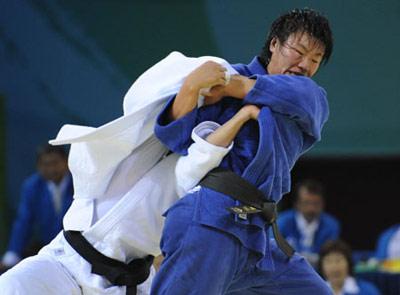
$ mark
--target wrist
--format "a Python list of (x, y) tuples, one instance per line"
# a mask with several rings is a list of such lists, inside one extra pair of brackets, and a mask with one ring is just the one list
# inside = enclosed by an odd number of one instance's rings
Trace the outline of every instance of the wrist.
[(247, 77), (242, 76), (241, 81), (243, 86), (242, 87), (242, 94), (244, 99), (251, 90), (252, 90), (257, 80), (251, 79)]
[(201, 87), (195, 83), (193, 83), (190, 79), (186, 79), (183, 84), (182, 87), (186, 93), (194, 95), (198, 95), (200, 91)]
[(230, 96), (235, 97), (243, 100), (250, 90), (254, 87), (255, 81), (244, 76), (240, 75), (232, 75), (230, 83), (226, 86), (226, 91), (229, 97)]
[(251, 119), (251, 112), (246, 108), (241, 108), (236, 115), (236, 119), (241, 122), (244, 123)]

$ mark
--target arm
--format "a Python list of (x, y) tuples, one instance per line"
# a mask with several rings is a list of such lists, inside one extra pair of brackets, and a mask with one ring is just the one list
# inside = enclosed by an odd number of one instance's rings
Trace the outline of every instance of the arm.
[(17, 215), (12, 228), (8, 249), (3, 258), (3, 263), (8, 266), (12, 266), (13, 263), (17, 263), (21, 258), (22, 251), (26, 246), (31, 235), (33, 224), (34, 216), (33, 212), (35, 207), (33, 203), (33, 199), (35, 192), (35, 188), (32, 187), (31, 183), (27, 182), (22, 186), (21, 197)]
[(211, 143), (211, 144), (219, 146), (226, 147), (231, 143), (243, 125), (245, 123), (249, 120), (252, 119), (256, 120), (260, 111), (259, 108), (253, 105), (247, 105), (242, 108), (239, 112), (228, 121), (219, 128), (212, 133), (206, 138), (207, 142)]
[(188, 113), (194, 109), (197, 105), (199, 94), (201, 89), (210, 88), (216, 86), (225, 84), (224, 78), (226, 69), (219, 64), (211, 61), (208, 61), (196, 69), (187, 76), (172, 105), (170, 112), (170, 119), (175, 120), (181, 118)]
[(214, 122), (203, 122), (194, 128), (192, 134), (192, 138), (195, 142), (188, 148), (188, 155), (180, 157), (175, 168), (176, 179), (178, 195), (183, 196), (188, 191), (197, 185), (202, 178), (211, 170), (219, 166), (222, 160), (231, 149), (233, 145), (232, 141), (237, 134), (244, 123), (251, 119), (257, 119), (259, 110), (256, 106), (249, 105), (244, 107), (234, 116), (222, 126)]
[(193, 129), (200, 121), (209, 120), (216, 120), (219, 111), (218, 106), (197, 108), (197, 104), (199, 93), (201, 89), (225, 83), (225, 80), (221, 77), (225, 77), (225, 69), (217, 63), (211, 62), (206, 62), (187, 76), (180, 90), (177, 95), (171, 98), (159, 115), (156, 120), (155, 133), (162, 143), (174, 152), (183, 155), (187, 155), (187, 150), (191, 143), (190, 135)]
[(223, 96), (231, 96), (239, 99), (243, 99), (245, 104), (252, 104), (262, 106), (268, 106), (273, 112), (280, 113), (289, 117), (297, 122), (303, 132), (319, 141), (322, 127), (326, 121), (329, 113), (327, 100), (325, 91), (309, 78), (286, 75), (257, 75), (252, 79), (240, 75), (236, 75), (231, 77), (231, 82), (225, 86), (214, 87), (211, 92), (208, 100), (214, 101)]

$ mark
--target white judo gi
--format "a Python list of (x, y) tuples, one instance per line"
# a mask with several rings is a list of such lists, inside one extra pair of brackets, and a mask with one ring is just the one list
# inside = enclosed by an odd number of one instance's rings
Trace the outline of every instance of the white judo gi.
[[(235, 70), (224, 60), (213, 57), (188, 58), (177, 52), (173, 52), (137, 79), (124, 98), (124, 116), (98, 128), (69, 125), (63, 126), (53, 144), (71, 144), (69, 164), (73, 178), (75, 191), (74, 200), (63, 221), (65, 230), (82, 231), (83, 235), (98, 251), (107, 256), (127, 263), (133, 259), (160, 254), (159, 244), (163, 223), (162, 213), (178, 198), (176, 182), (182, 194), (196, 184), (208, 171), (217, 166), (230, 149), (214, 146), (206, 142), (203, 138), (218, 126), (211, 122), (203, 122), (193, 132), (194, 142), (189, 150), (188, 156), (180, 158), (174, 154), (167, 156), (167, 149), (154, 137), (153, 130), (156, 117), (169, 97), (178, 92), (186, 76), (193, 70), (209, 59), (222, 64), (228, 69), (229, 74), (236, 74)], [(91, 267), (66, 241), (61, 232), (50, 244), (41, 249), (38, 255), (24, 260), (0, 277), (0, 286), (1, 294), (125, 294), (125, 287), (113, 286), (104, 278), (91, 272)], [(138, 287), (138, 294), (148, 294), (154, 269), (148, 280)], [(179, 170), (177, 174), (183, 176), (177, 180), (174, 167)]]

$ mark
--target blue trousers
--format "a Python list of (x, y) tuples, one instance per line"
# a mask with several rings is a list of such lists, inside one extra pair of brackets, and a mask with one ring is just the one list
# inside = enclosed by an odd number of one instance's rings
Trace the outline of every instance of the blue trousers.
[(165, 258), (153, 282), (151, 290), (152, 295), (168, 294), (173, 295), (187, 295), (191, 294), (206, 295), (216, 295), (223, 294), (236, 295), (259, 294), (282, 295), (318, 295), (333, 294), (327, 285), (308, 263), (305, 259), (296, 253), (289, 259), (277, 246), (274, 240), (271, 240), (272, 259), (275, 267), (274, 271), (263, 271), (255, 266), (260, 257), (256, 253), (245, 248), (235, 236), (212, 227), (193, 221), (194, 205), (191, 201), (182, 199), (168, 211), (161, 242), (161, 248)]

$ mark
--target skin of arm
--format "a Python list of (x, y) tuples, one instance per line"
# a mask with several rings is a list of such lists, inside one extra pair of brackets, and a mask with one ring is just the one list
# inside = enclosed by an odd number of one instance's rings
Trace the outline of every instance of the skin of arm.
[(211, 88), (216, 86), (225, 84), (225, 74), (226, 68), (217, 63), (210, 61), (203, 64), (188, 75), (185, 80), (172, 105), (170, 112), (170, 118), (172, 121), (178, 119), (182, 117), (194, 109), (197, 105), (199, 94), (201, 89), (207, 88)]
[(241, 75), (232, 75), (229, 84), (225, 85), (218, 85), (211, 88), (209, 92), (204, 93), (205, 97), (205, 104), (213, 104), (217, 102), (226, 96), (234, 97), (239, 99), (243, 99), (252, 89), (257, 81)]
[(206, 141), (212, 144), (219, 146), (225, 147), (229, 146), (241, 128), (248, 120), (252, 119), (257, 120), (259, 112), (260, 112), (259, 108), (253, 105), (246, 105), (239, 110), (233, 117), (220, 127), (211, 134), (207, 136)]

